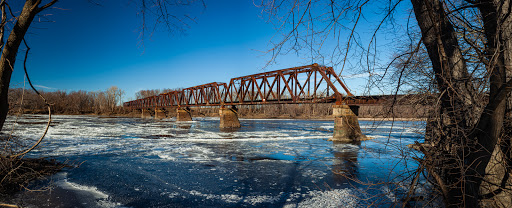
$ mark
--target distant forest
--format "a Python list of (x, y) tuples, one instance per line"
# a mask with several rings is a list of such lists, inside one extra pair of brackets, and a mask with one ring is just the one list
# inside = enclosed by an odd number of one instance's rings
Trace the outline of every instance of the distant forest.
[[(335, 103), (318, 103), (314, 104), (286, 104), (264, 105), (257, 105), (239, 106), (239, 113), (240, 117), (244, 118), (292, 118), (315, 119), (326, 119), (332, 117), (332, 105)], [(431, 112), (432, 108), (423, 102), (418, 102), (409, 96), (400, 96), (404, 99), (394, 102), (391, 100), (381, 104), (375, 105), (361, 105), (358, 112), (358, 118), (411, 118), (426, 119)]]
[[(62, 91), (40, 92), (51, 105), (52, 113), (59, 114), (86, 114), (109, 115), (128, 115), (137, 116), (138, 112), (132, 112), (122, 107), (122, 103), (124, 91), (114, 86), (103, 91), (89, 92), (80, 90), (68, 92)], [(318, 118), (329, 118), (332, 114), (332, 103), (320, 103), (316, 104), (289, 104), (259, 105), (239, 106), (239, 116), (242, 118), (298, 118), (311, 119)], [(423, 102), (414, 102), (418, 99), (412, 99), (411, 96), (405, 97), (401, 96), (397, 102), (393, 103), (392, 101), (379, 105), (361, 106), (359, 110), (359, 118), (385, 118), (389, 117), (406, 118), (426, 118), (430, 108)], [(31, 90), (16, 88), (9, 91), (9, 113), (14, 114), (19, 113), (22, 108), (22, 113), (29, 114), (37, 114), (48, 113), (43, 100), (35, 93)], [(218, 107), (201, 107), (199, 108), (192, 108), (193, 116), (218, 116)], [(144, 90), (138, 91), (135, 95), (136, 99), (143, 98), (167, 92), (173, 91), (173, 89), (157, 89), (155, 90)], [(175, 116), (174, 109), (168, 109), (167, 116), (170, 117)]]
[[(51, 105), (52, 113), (61, 114), (114, 114), (123, 113), (122, 104), (122, 98), (124, 95), (124, 91), (115, 86), (113, 86), (103, 91), (89, 92), (80, 90), (71, 92), (59, 91), (48, 92), (42, 91), (40, 93)], [(42, 98), (33, 91), (28, 89), (16, 88), (12, 89), (9, 89), (9, 114), (19, 113), (22, 108), (23, 113), (33, 114), (42, 113), (46, 113), (48, 111)]]

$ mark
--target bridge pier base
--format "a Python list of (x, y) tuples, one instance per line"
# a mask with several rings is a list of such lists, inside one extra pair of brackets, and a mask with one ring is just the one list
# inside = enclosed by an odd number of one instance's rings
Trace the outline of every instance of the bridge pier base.
[(366, 136), (362, 134), (359, 124), (357, 115), (358, 113), (359, 106), (337, 105), (333, 105), (334, 124), (334, 128), (333, 137), (329, 139), (330, 141), (345, 142), (349, 142), (367, 140)]
[(154, 118), (157, 119), (162, 119), (166, 118), (165, 110), (160, 108), (155, 108), (155, 113)]
[(181, 108), (181, 107), (177, 109), (177, 112), (176, 121), (192, 121), (192, 117), (191, 115), (190, 108), (186, 107), (187, 108)]
[(141, 118), (151, 118), (151, 114), (149, 110), (147, 109), (141, 109)]
[(237, 128), (241, 127), (238, 117), (238, 115), (237, 108), (234, 106), (230, 108), (227, 108), (223, 106), (219, 108), (220, 122), (220, 128)]

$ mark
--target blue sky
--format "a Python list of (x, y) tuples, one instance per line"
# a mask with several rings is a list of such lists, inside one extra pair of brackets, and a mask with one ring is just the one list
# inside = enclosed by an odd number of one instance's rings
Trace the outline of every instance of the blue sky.
[[(131, 99), (137, 91), (145, 89), (182, 88), (213, 82), (229, 82), (230, 78), (284, 68), (310, 64), (311, 62), (295, 55), (280, 56), (276, 64), (262, 69), (270, 58), (262, 52), (270, 48), (269, 41), (275, 34), (275, 29), (261, 17), (261, 9), (254, 6), (252, 0), (223, 0), (209, 1), (205, 9), (196, 10), (197, 16), (196, 23), (192, 23), (185, 34), (171, 34), (163, 28), (157, 29), (153, 35), (144, 37), (144, 47), (139, 36), (140, 19), (134, 4), (124, 0), (100, 1), (102, 5), (98, 6), (86, 0), (73, 0), (71, 1), (59, 1), (55, 6), (60, 9), (53, 8), (45, 13), (50, 14), (35, 20), (27, 36), (31, 51), (28, 63), (28, 69), (33, 83), (44, 90), (56, 90), (73, 91), (80, 90), (93, 91), (104, 90), (111, 86), (116, 86), (126, 91), (125, 100)], [(24, 51), (20, 51), (10, 87), (23, 87), (22, 61)], [(349, 87), (356, 94), (364, 93), (365, 79), (345, 79)], [(351, 76), (349, 71), (343, 75)], [(45, 22), (45, 17), (52, 22)]]

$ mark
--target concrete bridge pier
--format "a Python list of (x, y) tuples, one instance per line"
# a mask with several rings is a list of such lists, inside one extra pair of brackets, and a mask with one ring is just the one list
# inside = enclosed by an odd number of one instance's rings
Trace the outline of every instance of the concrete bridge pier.
[(184, 107), (186, 108), (179, 107), (178, 109), (177, 107), (177, 112), (176, 121), (192, 121), (191, 111), (189, 107)]
[(132, 109), (131, 113), (133, 116), (140, 115), (141, 114), (141, 110), (139, 109)]
[(154, 117), (156, 119), (162, 119), (166, 118), (166, 113), (165, 109), (161, 108), (155, 108), (155, 112)]
[(221, 129), (230, 128), (237, 128), (241, 127), (238, 117), (238, 114), (236, 106), (232, 106), (231, 108), (226, 108), (225, 106), (221, 106), (219, 109), (220, 121), (220, 127)]
[(149, 109), (141, 109), (141, 118), (151, 118), (151, 113)]
[(330, 141), (343, 142), (350, 142), (366, 140), (366, 136), (362, 134), (358, 121), (358, 114), (359, 106), (350, 106), (342, 104), (340, 105), (333, 105), (334, 124), (334, 128), (333, 137), (329, 139)]

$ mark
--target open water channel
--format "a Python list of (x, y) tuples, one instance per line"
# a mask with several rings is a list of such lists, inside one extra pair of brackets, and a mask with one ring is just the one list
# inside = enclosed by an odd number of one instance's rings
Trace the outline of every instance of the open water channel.
[[(26, 207), (365, 207), (369, 205), (387, 205), (397, 202), (397, 197), (405, 191), (399, 186), (382, 183), (399, 181), (398, 174), (415, 170), (416, 165), (412, 160), (402, 159), (406, 145), (423, 140), (421, 133), (425, 123), (416, 121), (359, 121), (364, 134), (376, 139), (352, 144), (343, 144), (327, 141), (332, 135), (333, 121), (250, 119), (241, 119), (242, 128), (228, 132), (219, 130), (219, 118), (196, 118), (191, 122), (176, 122), (172, 119), (162, 120), (131, 118), (105, 118), (93, 116), (53, 116), (53, 123), (46, 138), (37, 150), (30, 153), (29, 157), (48, 157), (72, 164), (82, 164), (77, 168), (66, 169), (46, 180), (34, 183), (32, 188), (50, 187), (47, 191), (31, 192), (22, 192), (7, 200), (13, 203), (20, 203)], [(46, 116), (24, 115), (14, 127), (14, 134), (29, 141), (37, 139), (42, 133)], [(5, 129), (9, 131), (15, 117), (8, 119)], [(354, 179), (377, 185), (372, 186), (354, 182)]]

